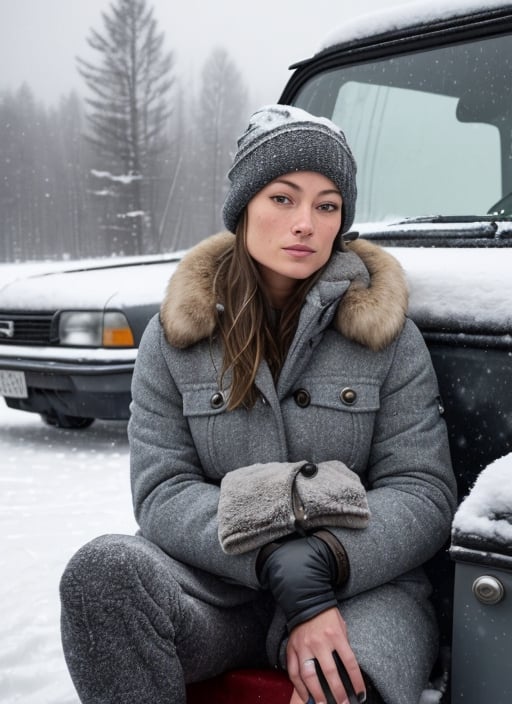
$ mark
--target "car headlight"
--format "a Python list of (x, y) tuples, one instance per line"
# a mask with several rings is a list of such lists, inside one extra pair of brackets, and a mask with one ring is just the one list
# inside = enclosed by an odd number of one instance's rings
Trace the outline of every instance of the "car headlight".
[(60, 314), (59, 321), (59, 340), (62, 345), (92, 347), (131, 347), (135, 346), (133, 335), (125, 315), (120, 312), (68, 311)]

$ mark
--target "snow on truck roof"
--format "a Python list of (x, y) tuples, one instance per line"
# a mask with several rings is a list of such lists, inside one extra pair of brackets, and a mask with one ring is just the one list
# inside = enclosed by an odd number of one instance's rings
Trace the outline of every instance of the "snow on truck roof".
[(345, 44), (389, 32), (432, 23), (436, 21), (446, 20), (468, 14), (473, 14), (509, 7), (512, 11), (512, 2), (508, 0), (421, 0), (412, 3), (402, 4), (365, 14), (345, 22), (328, 34), (318, 48), (318, 53), (322, 51), (340, 44)]

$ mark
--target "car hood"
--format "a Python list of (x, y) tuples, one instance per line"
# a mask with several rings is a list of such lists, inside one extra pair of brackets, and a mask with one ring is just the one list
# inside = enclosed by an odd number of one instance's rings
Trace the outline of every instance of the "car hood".
[(64, 270), (41, 273), (34, 273), (24, 276), (24, 265), (19, 265), (15, 279), (10, 271), (11, 280), (0, 289), (0, 310), (42, 312), (51, 312), (64, 309), (89, 310), (108, 308), (123, 309), (127, 307), (158, 303), (162, 298), (168, 281), (179, 261), (178, 257), (164, 259), (155, 259), (147, 258), (127, 263), (84, 265), (71, 265)]
[(512, 266), (512, 249), (453, 248), (449, 249), (432, 248), (391, 247), (387, 250), (398, 259), (405, 271), (410, 290), (409, 313), (422, 330), (449, 331), (453, 333), (463, 333), (505, 336), (509, 339), (512, 331), (512, 278), (510, 274)]

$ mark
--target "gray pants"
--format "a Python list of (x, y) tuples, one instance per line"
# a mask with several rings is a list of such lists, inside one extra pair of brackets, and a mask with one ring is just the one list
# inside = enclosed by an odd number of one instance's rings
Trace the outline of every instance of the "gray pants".
[[(219, 580), (210, 576), (204, 578), (214, 580), (218, 598), (213, 589), (210, 603), (199, 597), (200, 589), (184, 587), (190, 574), (186, 568), (162, 552), (157, 546), (138, 536), (108, 535), (93, 540), (78, 551), (68, 564), (61, 581), (61, 625), (64, 654), (73, 681), (82, 704), (185, 704), (185, 683), (206, 679), (229, 669), (243, 667), (269, 667), (264, 645), (272, 611), (266, 597), (233, 587), (232, 603), (228, 607), (219, 589)], [(230, 594), (231, 586), (225, 584), (225, 593)]]

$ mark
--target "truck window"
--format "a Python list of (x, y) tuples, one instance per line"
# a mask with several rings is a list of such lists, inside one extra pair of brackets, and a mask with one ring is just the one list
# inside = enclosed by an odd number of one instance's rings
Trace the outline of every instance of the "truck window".
[(358, 222), (389, 221), (404, 217), (437, 215), (458, 216), (485, 215), (495, 203), (512, 190), (511, 162), (512, 94), (511, 38), (504, 36), (407, 54), (331, 69), (319, 74), (303, 87), (295, 102), (298, 106), (329, 117), (339, 124), (345, 132), (358, 161)]
[(457, 98), (402, 88), (371, 85), (349, 81), (341, 87), (332, 118), (344, 128), (348, 140), (354, 150), (359, 169), (358, 219), (365, 221), (397, 219), (396, 217), (421, 215), (485, 213), (491, 204), (497, 201), (501, 195), (499, 134), (494, 126), (474, 123), (468, 124), (461, 123), (456, 119)]

